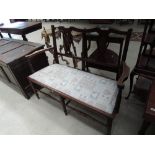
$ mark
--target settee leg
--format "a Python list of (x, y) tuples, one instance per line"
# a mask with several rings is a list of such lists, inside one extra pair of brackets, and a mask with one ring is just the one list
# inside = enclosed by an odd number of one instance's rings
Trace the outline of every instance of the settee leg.
[(67, 112), (67, 110), (65, 102), (65, 98), (61, 97), (59, 98), (61, 98), (61, 102), (65, 115), (69, 114)]
[(38, 99), (40, 99), (39, 95), (32, 82), (29, 80), (29, 82), (33, 91)]
[(112, 119), (108, 119), (107, 122), (107, 135), (111, 135), (112, 126), (112, 122), (113, 120)]

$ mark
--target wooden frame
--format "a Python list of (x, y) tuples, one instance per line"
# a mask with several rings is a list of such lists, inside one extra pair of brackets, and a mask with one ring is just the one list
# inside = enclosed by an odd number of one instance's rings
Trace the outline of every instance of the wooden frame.
[[(13, 39), (0, 39), (0, 73), (4, 79), (8, 81), (11, 85), (14, 85), (17, 91), (21, 93), (22, 93), (23, 96), (28, 99), (32, 96), (33, 92), (29, 84), (29, 82), (27, 79), (27, 75), (28, 77), (31, 73), (29, 66), (25, 57), (28, 54), (30, 54), (37, 50), (42, 49), (45, 47), (43, 46), (45, 45), (36, 43)], [(32, 63), (32, 67), (33, 66), (35, 71), (36, 71), (47, 66), (48, 64), (47, 58), (44, 52), (41, 54), (35, 57), (35, 59)]]
[(142, 135), (145, 134), (145, 133), (147, 129), (150, 125), (150, 124), (155, 122), (155, 110), (154, 112), (155, 106), (155, 96), (154, 98), (155, 90), (155, 79), (152, 79), (152, 82), (151, 87), (149, 91), (148, 101), (147, 102), (145, 110), (144, 115), (143, 114), (144, 119), (140, 129), (138, 132), (138, 134)]
[[(71, 107), (69, 104), (70, 101), (74, 101), (86, 109), (88, 109), (93, 113), (98, 114), (98, 115), (107, 119), (107, 123), (105, 124), (103, 124), (107, 126), (107, 134), (111, 134), (112, 124), (113, 120), (115, 117), (115, 116), (119, 111), (119, 109), (121, 101), (122, 91), (124, 87), (124, 81), (128, 78), (129, 72), (129, 68), (123, 61), (122, 68), (122, 74), (117, 82), (118, 88), (118, 93), (114, 110), (111, 114), (105, 112), (78, 100), (68, 95), (61, 92), (58, 91), (60, 90), (55, 90), (55, 89), (41, 83), (29, 77), (29, 80), (34, 91), (37, 97), (39, 98), (39, 94), (37, 93), (38, 89), (35, 88), (35, 85), (39, 85), (40, 86), (48, 89), (52, 91), (53, 91), (60, 96), (60, 100), (55, 99), (61, 103), (65, 114), (67, 115), (67, 107)], [(32, 67), (30, 61), (31, 63), (31, 59), (35, 57), (37, 55), (43, 52), (49, 51), (54, 55), (55, 63), (59, 63), (59, 55), (69, 57), (75, 60), (80, 60), (83, 62), (88, 61), (92, 61), (88, 59), (89, 58), (75, 56), (74, 54), (68, 53), (65, 50), (65, 53), (63, 53), (59, 51), (57, 51), (57, 47), (55, 35), (55, 28), (56, 27), (52, 26), (53, 40), (53, 47), (52, 47), (35, 52), (33, 54), (25, 56), (27, 57), (29, 61), (30, 67)], [(82, 44), (82, 52), (84, 52), (85, 48), (85, 37), (86, 31), (87, 30), (74, 28), (72, 27), (68, 29), (63, 28), (65, 27), (60, 27), (60, 29), (61, 33), (65, 33), (66, 29), (68, 34), (68, 35), (72, 34), (70, 32), (74, 30), (75, 31), (81, 32), (83, 37)], [(67, 37), (71, 37), (72, 36), (67, 36)], [(69, 48), (69, 52), (71, 52)], [(74, 64), (74, 68), (76, 67)], [(68, 43), (67, 41), (66, 44)]]
[[(114, 51), (111, 51), (111, 50), (108, 52), (106, 53), (112, 52), (111, 57), (107, 58), (111, 60), (114, 59), (118, 59), (117, 65), (116, 66), (112, 66), (115, 64), (107, 64), (103, 62), (101, 64), (99, 60), (98, 61), (96, 64), (86, 63), (85, 65), (85, 69), (86, 67), (88, 72), (89, 71), (89, 67), (105, 70), (116, 73), (116, 79), (117, 81), (121, 73), (122, 62), (125, 62), (126, 60), (129, 43), (132, 31), (132, 29), (128, 29), (128, 31), (121, 31), (113, 28), (102, 30), (98, 28), (94, 29), (90, 29), (87, 31), (86, 38), (89, 42), (88, 46), (87, 51), (84, 56), (91, 59), (94, 57), (98, 57), (101, 59), (101, 57), (106, 58), (105, 52), (109, 50), (108, 48), (109, 43), (112, 43), (119, 44), (120, 47), (118, 56)], [(97, 43), (97, 49), (89, 56), (88, 57), (88, 52), (90, 48), (90, 45), (92, 41), (96, 41)], [(87, 42), (84, 43), (87, 44)], [(99, 58), (95, 58), (97, 59)], [(94, 34), (95, 33), (97, 34)]]
[[(130, 77), (130, 87), (128, 95), (126, 98), (127, 99), (129, 98), (132, 91), (133, 84), (134, 78), (135, 75), (142, 76), (148, 78), (155, 78), (155, 70), (154, 72), (155, 65), (152, 70), (151, 66), (150, 68), (148, 65), (151, 59), (154, 60), (155, 60), (154, 48), (155, 46), (155, 33), (151, 30), (153, 26), (154, 21), (152, 20), (150, 23), (149, 19), (145, 25), (144, 24), (144, 29), (142, 38), (141, 43), (137, 60), (136, 64), (134, 68), (131, 72)], [(147, 48), (150, 47), (150, 48), (148, 51)]]
[[(12, 34), (21, 35), (24, 41), (28, 41), (27, 37), (26, 39), (26, 34), (28, 34), (37, 30), (41, 29), (42, 27), (42, 23), (40, 22), (16, 22), (14, 23), (4, 24), (4, 25), (0, 27), (0, 31), (3, 33), (8, 33), (9, 37), (12, 38), (11, 35)], [(1, 34), (0, 36), (3, 38), (3, 37)]]

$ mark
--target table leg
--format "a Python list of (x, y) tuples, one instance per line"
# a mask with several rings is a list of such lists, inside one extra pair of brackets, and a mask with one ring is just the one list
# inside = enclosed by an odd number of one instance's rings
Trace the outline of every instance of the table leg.
[(11, 82), (8, 76), (4, 70), (3, 67), (0, 66), (1, 70), (3, 73), (5, 77), (8, 81), (9, 82)]
[(3, 38), (3, 36), (0, 31), (0, 37)]
[(140, 129), (138, 133), (140, 135), (144, 135), (146, 131), (151, 123), (145, 120), (144, 120)]
[(12, 38), (11, 34), (9, 32), (8, 34), (9, 38)]
[(22, 37), (24, 41), (28, 41), (28, 40), (25, 35), (22, 35)]

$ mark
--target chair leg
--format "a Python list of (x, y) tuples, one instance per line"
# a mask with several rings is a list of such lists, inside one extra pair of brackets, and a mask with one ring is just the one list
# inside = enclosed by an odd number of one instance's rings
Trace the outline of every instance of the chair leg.
[(144, 135), (150, 124), (150, 122), (149, 122), (145, 120), (144, 120), (140, 129), (138, 133), (140, 135)]
[(66, 98), (61, 97), (60, 96), (62, 106), (65, 114), (66, 116), (68, 113), (66, 108), (65, 99)]
[(133, 81), (135, 74), (133, 70), (130, 75), (130, 88), (129, 93), (127, 97), (124, 99), (128, 99), (130, 96), (132, 89), (133, 85)]
[(108, 117), (107, 122), (107, 135), (111, 135), (112, 125), (113, 120), (111, 118), (109, 119)]

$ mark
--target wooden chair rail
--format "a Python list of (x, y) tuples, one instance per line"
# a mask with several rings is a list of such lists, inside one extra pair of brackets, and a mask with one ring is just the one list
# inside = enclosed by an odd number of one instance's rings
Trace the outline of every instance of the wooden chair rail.
[(53, 47), (49, 47), (49, 48), (38, 50), (30, 54), (25, 56), (26, 58), (30, 58), (30, 59), (36, 56), (37, 55), (47, 51), (49, 51), (53, 53), (54, 48)]
[[(70, 27), (70, 29), (69, 27), (70, 31), (82, 32), (80, 33), (84, 32), (83, 33), (98, 32), (98, 33), (103, 31), (102, 30), (102, 29), (97, 27), (88, 29), (81, 29), (74, 27)], [(129, 32), (128, 31), (130, 32), (133, 30), (131, 29), (130, 29), (127, 31), (121, 31), (117, 29), (111, 28), (107, 29), (109, 30), (109, 33), (116, 33), (121, 35), (125, 35)], [(61, 25), (60, 30), (63, 28)]]

